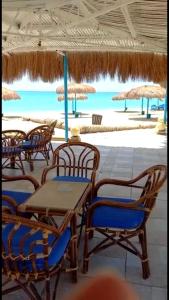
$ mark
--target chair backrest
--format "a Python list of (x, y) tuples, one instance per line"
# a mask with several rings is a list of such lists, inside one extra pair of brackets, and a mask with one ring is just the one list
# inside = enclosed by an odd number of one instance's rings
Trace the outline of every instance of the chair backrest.
[(51, 128), (47, 125), (41, 125), (39, 126), (38, 126), (33, 129), (27, 133), (26, 138), (27, 140), (31, 140), (34, 144), (42, 145), (48, 143), (51, 139), (52, 135), (50, 129)]
[(53, 160), (52, 165), (56, 165), (57, 167), (57, 176), (61, 175), (66, 176), (73, 176), (84, 177), (88, 178), (92, 180), (92, 176), (96, 176), (94, 174), (98, 168), (100, 160), (100, 153), (98, 149), (93, 145), (83, 142), (75, 142), (69, 141), (71, 142), (61, 144), (61, 145), (56, 148), (53, 154)]
[(2, 131), (2, 147), (17, 146), (23, 143), (22, 142), (26, 137), (26, 133), (24, 131), (20, 130), (6, 130)]
[(49, 126), (51, 131), (51, 134), (55, 133), (54, 132), (55, 127), (57, 123), (57, 120), (56, 120), (52, 122), (51, 122)]
[(8, 277), (12, 277), (18, 280), (20, 277), (25, 278), (37, 279), (39, 275), (43, 276), (44, 272), (47, 276), (50, 267), (48, 264), (48, 258), (52, 250), (52, 245), (55, 246), (57, 240), (60, 235), (59, 230), (53, 226), (46, 225), (47, 224), (21, 217), (3, 212), (2, 215), (2, 259), (3, 273)]
[(151, 211), (155, 203), (155, 201), (161, 188), (166, 180), (167, 176), (167, 167), (164, 165), (155, 165), (149, 168), (144, 171), (137, 177), (138, 181), (140, 180), (144, 180), (144, 186), (141, 194), (140, 199), (145, 208), (147, 208)]

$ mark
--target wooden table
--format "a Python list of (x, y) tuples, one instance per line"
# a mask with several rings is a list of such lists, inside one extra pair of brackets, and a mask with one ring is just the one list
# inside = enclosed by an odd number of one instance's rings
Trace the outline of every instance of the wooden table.
[(57, 214), (58, 212), (65, 213), (69, 210), (74, 210), (75, 213), (78, 213), (85, 203), (87, 199), (87, 197), (91, 191), (91, 184), (84, 182), (72, 182), (58, 181), (50, 180), (43, 185), (22, 204), (18, 206), (19, 211), (24, 212), (26, 211), (35, 213), (42, 214), (49, 216)]
[[(33, 194), (22, 204), (17, 207), (20, 212), (27, 212), (36, 213), (40, 216), (44, 215), (49, 218), (49, 217), (61, 215), (64, 216), (68, 210), (72, 210), (74, 213), (74, 217), (72, 218), (72, 222), (71, 226), (74, 235), (76, 235), (77, 221), (77, 215), (81, 210), (84, 206), (88, 197), (91, 192), (91, 183), (81, 182), (71, 182), (59, 181), (49, 180)], [(82, 229), (82, 225), (81, 225), (78, 241), (79, 246)], [(53, 223), (56, 225), (53, 218), (52, 219)]]

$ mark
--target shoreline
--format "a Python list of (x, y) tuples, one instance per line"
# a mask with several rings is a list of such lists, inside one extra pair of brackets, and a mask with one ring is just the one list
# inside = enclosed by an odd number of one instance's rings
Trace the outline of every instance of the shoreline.
[[(72, 127), (79, 127), (81, 133), (107, 132), (121, 130), (137, 129), (150, 128), (154, 128), (156, 125), (159, 117), (163, 118), (163, 111), (148, 111), (152, 114), (150, 119), (146, 119), (146, 115), (141, 115), (140, 111), (136, 111), (135, 109), (131, 110), (125, 112), (121, 110), (119, 111), (111, 109), (110, 110), (104, 109), (106, 110), (94, 110), (87, 114), (86, 112), (77, 118), (73, 115), (69, 113), (68, 118), (68, 122), (69, 132)], [(57, 120), (56, 130), (63, 133), (62, 135), (64, 136), (64, 112), (45, 111), (47, 112), (39, 111), (40, 112), (25, 113), (21, 115), (20, 113), (16, 114), (5, 114), (2, 118), (2, 126), (3, 130), (12, 128), (17, 127), (21, 129), (23, 128), (27, 131), (41, 124), (48, 124), (54, 120)], [(102, 121), (101, 125), (92, 125), (92, 113), (102, 115)]]

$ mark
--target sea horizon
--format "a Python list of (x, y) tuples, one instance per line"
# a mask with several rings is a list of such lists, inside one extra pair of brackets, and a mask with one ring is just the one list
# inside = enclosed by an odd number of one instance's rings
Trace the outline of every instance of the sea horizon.
[[(16, 114), (26, 113), (52, 111), (60, 112), (64, 112), (64, 101), (58, 101), (57, 99), (59, 95), (54, 91), (29, 91), (17, 90), (16, 92), (20, 95), (21, 99), (17, 100), (2, 101), (2, 113), (5, 114), (18, 113)], [(109, 92), (99, 92), (87, 94), (88, 99), (84, 100), (77, 100), (77, 112), (85, 112), (89, 113), (96, 110), (96, 111), (109, 110), (109, 109), (114, 110), (124, 110), (125, 104), (125, 100), (116, 101), (111, 98), (121, 92), (113, 92), (107, 91)], [(141, 110), (141, 99), (136, 99), (132, 100), (126, 99), (126, 105), (129, 111), (134, 109)], [(162, 102), (155, 98), (150, 100), (149, 108), (151, 108), (151, 105), (157, 105)], [(72, 112), (72, 101), (68, 100), (68, 112)], [(143, 109), (146, 110), (147, 106), (147, 100), (148, 99), (144, 98), (143, 103)]]

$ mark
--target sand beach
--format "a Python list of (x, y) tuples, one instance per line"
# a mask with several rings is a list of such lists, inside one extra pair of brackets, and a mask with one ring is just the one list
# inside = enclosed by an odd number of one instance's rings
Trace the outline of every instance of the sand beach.
[[(82, 114), (76, 119), (73, 114), (69, 114), (68, 123), (69, 128), (75, 127), (79, 126), (80, 132), (81, 140), (91, 143), (107, 145), (115, 145), (118, 137), (122, 139), (121, 144), (124, 139), (129, 146), (134, 145), (133, 141), (135, 141), (135, 145), (140, 145), (140, 139), (145, 140), (145, 133), (147, 134), (147, 138), (150, 142), (151, 139), (159, 140), (159, 144), (163, 141), (163, 137), (156, 134), (155, 129), (159, 117), (163, 118), (163, 111), (151, 111), (151, 119), (147, 119), (146, 115), (142, 115), (139, 111), (133, 110), (126, 112), (120, 111), (107, 110), (103, 111), (96, 110), (91, 112), (91, 114)], [(20, 129), (26, 132), (32, 129), (41, 124), (47, 124), (54, 120), (58, 120), (53, 137), (54, 142), (58, 140), (64, 140), (65, 133), (64, 128), (64, 113), (58, 113), (51, 111), (44, 112), (32, 113), (19, 115), (15, 114), (14, 116), (7, 114), (2, 118), (2, 130), (13, 129)], [(101, 125), (92, 125), (92, 115), (93, 113), (102, 115), (103, 116)], [(69, 137), (71, 137), (71, 133), (69, 129)]]
[[(140, 111), (136, 110), (130, 110), (126, 112), (122, 110), (116, 111), (112, 109), (107, 110), (96, 110), (89, 113), (80, 113), (78, 117), (75, 117), (73, 114), (69, 113), (68, 120), (68, 124), (69, 128), (78, 126), (82, 129), (84, 126), (92, 128), (92, 114), (97, 114), (102, 116), (102, 120), (101, 125), (96, 131), (106, 131), (123, 130), (132, 128), (136, 127), (137, 128), (151, 128), (155, 127), (159, 118), (163, 118), (164, 111), (150, 111), (152, 117), (149, 119), (146, 118), (146, 113), (145, 115), (141, 115)], [(7, 129), (11, 126), (20, 126), (26, 130), (26, 131), (30, 129), (34, 126), (34, 123), (38, 123), (43, 124), (49, 123), (54, 120), (58, 120), (58, 125), (56, 125), (57, 128), (61, 127), (61, 129), (64, 129), (64, 125), (65, 119), (64, 113), (60, 112), (50, 111), (41, 111), (37, 112), (25, 113), (5, 114), (2, 119), (2, 128), (3, 130)], [(113, 127), (109, 130), (103, 130), (105, 127)], [(85, 133), (84, 131), (80, 133)]]

